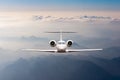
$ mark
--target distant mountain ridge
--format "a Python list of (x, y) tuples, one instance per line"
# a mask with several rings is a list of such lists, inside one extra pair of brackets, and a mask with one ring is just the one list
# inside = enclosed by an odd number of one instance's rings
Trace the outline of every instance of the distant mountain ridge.
[[(67, 56), (60, 56), (51, 55), (44, 57), (32, 58), (28, 60), (22, 58), (17, 61), (16, 61), (12, 64), (8, 66), (3, 70), (0, 73), (0, 80), (119, 80), (120, 78), (119, 76), (115, 76), (106, 71), (106, 70), (97, 64), (91, 61), (85, 60), (81, 60), (83, 59), (77, 58), (80, 56), (75, 56), (71, 55)], [(115, 58), (114, 60), (116, 60)], [(119, 64), (118, 62), (117, 64)]]
[(106, 48), (101, 51), (95, 52), (92, 53), (93, 56), (98, 57), (110, 59), (120, 57), (120, 47), (108, 47), (110, 48)]

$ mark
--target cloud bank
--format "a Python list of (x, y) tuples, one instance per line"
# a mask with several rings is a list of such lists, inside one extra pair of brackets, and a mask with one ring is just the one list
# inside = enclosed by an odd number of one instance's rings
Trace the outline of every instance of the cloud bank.
[(32, 20), (44, 22), (46, 21), (55, 22), (90, 22), (94, 23), (98, 22), (98, 23), (102, 22), (106, 23), (111, 22), (115, 22), (113, 23), (118, 22), (119, 19), (115, 19), (111, 17), (103, 16), (90, 16), (84, 15), (86, 16), (80, 16), (66, 17), (62, 17), (48, 16), (33, 16)]

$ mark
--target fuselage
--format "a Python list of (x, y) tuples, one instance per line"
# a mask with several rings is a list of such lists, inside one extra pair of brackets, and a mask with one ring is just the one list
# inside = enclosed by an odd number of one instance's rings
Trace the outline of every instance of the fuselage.
[(57, 50), (57, 52), (60, 52), (63, 53), (68, 51), (66, 50), (67, 48), (72, 46), (73, 42), (74, 41), (70, 40), (64, 41), (62, 37), (62, 32), (60, 32), (60, 40), (56, 42), (55, 40), (51, 40), (49, 43), (51, 47), (55, 47)]
[(65, 41), (61, 40), (63, 41), (58, 41), (56, 45), (57, 52), (66, 52), (67, 45)]

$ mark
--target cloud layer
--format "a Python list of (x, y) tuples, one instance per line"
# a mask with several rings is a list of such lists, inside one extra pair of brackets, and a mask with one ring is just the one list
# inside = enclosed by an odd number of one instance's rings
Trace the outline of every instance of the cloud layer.
[[(55, 13), (55, 12), (33, 13), (31, 11), (30, 15), (27, 11), (27, 13), (13, 13), (15, 14), (11, 13), (1, 14), (0, 19), (0, 47), (5, 48), (16, 49), (26, 47), (40, 47), (41, 43), (44, 45), (48, 44), (49, 40), (53, 39), (58, 40), (59, 40), (59, 34), (46, 34), (43, 32), (48, 31), (58, 31), (62, 30), (67, 31), (74, 31), (78, 33), (74, 35), (64, 34), (63, 38), (66, 40), (69, 39), (76, 41), (76, 43), (82, 44), (85, 47), (93, 47), (91, 48), (100, 47), (106, 47), (106, 45), (111, 44), (113, 44), (108, 46), (118, 46), (120, 38), (119, 36), (120, 32), (120, 27), (119, 29), (120, 20), (118, 16), (117, 19), (114, 15), (114, 18), (112, 15), (110, 16), (95, 14), (79, 15), (79, 13), (69, 13), (69, 15), (67, 11), (67, 13), (61, 12), (60, 14), (59, 12)], [(43, 43), (42, 43), (43, 41), (47, 41)], [(31, 36), (33, 37), (28, 37)], [(32, 42), (34, 41), (35, 43)], [(46, 14), (47, 13), (49, 14)], [(43, 39), (44, 38), (46, 39)], [(97, 44), (98, 43), (100, 44)]]
[(119, 21), (111, 17), (103, 16), (90, 16), (84, 15), (86, 16), (80, 16), (66, 17), (62, 17), (48, 16), (33, 16), (33, 20), (38, 21), (50, 21), (55, 22), (53, 21), (58, 22), (105, 22), (103, 21), (108, 22), (115, 21), (113, 22)]

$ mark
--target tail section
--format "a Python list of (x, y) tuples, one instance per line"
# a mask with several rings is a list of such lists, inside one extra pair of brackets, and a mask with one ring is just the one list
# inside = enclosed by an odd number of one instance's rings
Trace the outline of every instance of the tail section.
[(62, 31), (60, 31), (60, 41), (63, 41)]
[(44, 33), (60, 33), (60, 41), (63, 41), (63, 33), (78, 33), (76, 32), (69, 31), (65, 31), (59, 30), (61, 31), (57, 31), (53, 32), (55, 31), (50, 32), (48, 31)]

